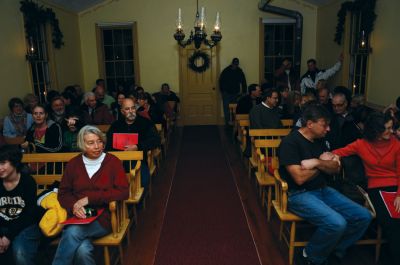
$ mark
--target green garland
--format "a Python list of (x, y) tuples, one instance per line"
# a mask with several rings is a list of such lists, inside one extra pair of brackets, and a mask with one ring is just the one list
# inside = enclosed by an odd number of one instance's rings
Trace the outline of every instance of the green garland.
[(27, 38), (35, 38), (37, 29), (40, 24), (50, 23), (52, 30), (52, 42), (55, 48), (60, 49), (64, 45), (63, 38), (63, 34), (59, 27), (59, 22), (55, 14), (51, 8), (46, 8), (35, 3), (30, 0), (25, 0), (20, 2), (21, 5), (20, 10), (23, 13), (25, 22), (25, 30)]
[[(188, 64), (189, 68), (198, 73), (200, 73), (204, 72), (209, 68), (210, 64), (210, 59), (208, 54), (204, 52), (200, 51), (195, 51), (189, 58), (189, 62)], [(202, 65), (196, 65), (196, 61), (199, 59), (202, 59)]]
[(337, 17), (338, 15), (338, 21), (334, 41), (339, 45), (341, 44), (343, 32), (344, 32), (344, 27), (346, 15), (348, 11), (353, 14), (360, 12), (361, 16), (361, 24), (360, 26), (362, 30), (364, 30), (367, 36), (373, 31), (374, 23), (377, 15), (376, 15), (375, 11), (376, 0), (356, 0), (353, 2), (349, 2), (349, 1), (342, 3), (341, 8), (338, 12)]

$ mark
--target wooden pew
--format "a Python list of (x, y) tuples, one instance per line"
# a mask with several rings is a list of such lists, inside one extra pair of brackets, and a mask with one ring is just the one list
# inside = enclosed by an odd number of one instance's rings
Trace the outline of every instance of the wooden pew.
[[(111, 219), (112, 233), (103, 237), (93, 240), (93, 244), (97, 246), (102, 246), (104, 251), (104, 259), (105, 265), (110, 265), (110, 258), (109, 247), (118, 247), (119, 251), (119, 259), (123, 265), (123, 261), (122, 242), (128, 234), (128, 244), (129, 242), (129, 229), (132, 223), (127, 210), (127, 204), (133, 204), (133, 214), (135, 219), (137, 219), (136, 206), (142, 198), (144, 190), (141, 186), (140, 175), (140, 168), (143, 157), (143, 152), (139, 151), (123, 151), (119, 152), (109, 152), (127, 163), (127, 176), (129, 183), (129, 198), (125, 201), (116, 201), (110, 202), (109, 207), (111, 214)], [(40, 167), (36, 166), (37, 169), (32, 174), (38, 186), (38, 191), (45, 189), (55, 181), (61, 181), (65, 166), (69, 160), (80, 153), (35, 153), (33, 154), (24, 154), (22, 162), (31, 165), (40, 164), (44, 166)], [(131, 161), (137, 161), (136, 166), (132, 168)], [(58, 240), (51, 242), (57, 244)]]
[(256, 168), (257, 166), (257, 154), (256, 149), (254, 145), (255, 140), (258, 139), (280, 139), (289, 134), (291, 130), (292, 129), (250, 129), (249, 131), (249, 135), (251, 138), (251, 157), (249, 158), (248, 167), (248, 175), (250, 179), (251, 177), (252, 169)]
[[(248, 134), (248, 130), (250, 127), (250, 121), (248, 120), (240, 120), (239, 123), (239, 127), (241, 131), (241, 139), (239, 140), (242, 151), (244, 151), (246, 148), (247, 143), (246, 138)], [(289, 119), (282, 119), (281, 121), (284, 129), (289, 129), (293, 128), (293, 120)]]
[(17, 145), (21, 144), (25, 142), (25, 137), (23, 136), (19, 136), (17, 137), (11, 137), (13, 138), (8, 137), (4, 137), (4, 140), (6, 144), (11, 145)]
[(159, 165), (160, 167), (161, 159), (165, 159), (167, 150), (167, 144), (165, 136), (165, 131), (162, 125), (162, 124), (158, 123), (160, 124), (155, 124), (156, 128), (161, 140), (161, 151), (162, 151), (160, 159), (157, 163), (158, 163), (158, 167)]
[(104, 133), (107, 133), (111, 125), (107, 124), (102, 124), (100, 125), (95, 125), (98, 129)]
[[(273, 207), (280, 221), (279, 239), (282, 240), (283, 239), (289, 249), (289, 264), (292, 265), (294, 258), (294, 251), (295, 247), (303, 247), (307, 245), (308, 241), (296, 239), (296, 232), (297, 224), (301, 222), (306, 222), (302, 218), (288, 211), (288, 186), (286, 182), (280, 177), (278, 170), (274, 170), (275, 184), (275, 198), (272, 202)], [(375, 236), (372, 238), (362, 239), (356, 242), (357, 245), (375, 245), (375, 259), (376, 263), (379, 259), (381, 246), (386, 241), (382, 239), (382, 230), (378, 224), (375, 230)], [(289, 228), (284, 227), (289, 222)]]
[(257, 170), (255, 174), (256, 176), (257, 185), (259, 189), (259, 193), (261, 200), (262, 208), (265, 204), (265, 193), (267, 188), (267, 220), (270, 220), (272, 204), (272, 189), (275, 185), (274, 170), (278, 168), (278, 163), (277, 150), (280, 144), (281, 139), (257, 139), (254, 144), (258, 158), (257, 161)]
[(232, 136), (234, 141), (236, 136), (238, 140), (241, 141), (241, 133), (242, 133), (240, 129), (240, 125), (239, 124), (240, 120), (249, 120), (249, 115), (247, 114), (236, 114), (235, 116), (235, 120), (233, 128), (233, 134)]
[(229, 121), (230, 125), (234, 125), (235, 121), (235, 117), (236, 113), (237, 103), (231, 103), (228, 105), (229, 109), (229, 116), (230, 114)]

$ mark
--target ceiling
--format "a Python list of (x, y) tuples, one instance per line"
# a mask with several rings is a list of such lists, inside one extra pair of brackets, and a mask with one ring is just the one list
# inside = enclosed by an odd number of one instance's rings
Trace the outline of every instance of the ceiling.
[[(98, 4), (104, 2), (109, 1), (107, 0), (45, 0), (45, 1), (56, 5), (64, 8), (71, 11), (76, 12), (78, 13)], [(304, 1), (317, 6), (321, 6), (334, 1), (335, 0), (302, 0)], [(271, 1), (271, 4), (273, 4), (273, 1)]]
[(45, 0), (45, 1), (56, 5), (77, 13), (85, 10), (100, 3), (105, 2), (105, 0)]

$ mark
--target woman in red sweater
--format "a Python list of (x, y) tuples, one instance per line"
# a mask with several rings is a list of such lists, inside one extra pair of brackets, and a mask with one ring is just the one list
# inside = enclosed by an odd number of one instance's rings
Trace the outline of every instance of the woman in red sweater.
[(341, 156), (358, 155), (362, 160), (368, 182), (368, 192), (377, 213), (377, 217), (378, 221), (382, 226), (388, 240), (393, 260), (387, 264), (400, 265), (400, 253), (397, 248), (400, 244), (400, 219), (395, 219), (391, 217), (380, 195), (380, 191), (396, 192), (397, 196), (394, 201), (394, 206), (397, 212), (400, 212), (400, 143), (393, 134), (393, 120), (389, 115), (385, 115), (381, 113), (372, 113), (366, 122), (364, 132), (364, 138), (357, 140), (343, 148), (338, 149), (333, 151), (334, 154)]
[(54, 258), (53, 265), (66, 264), (76, 264), (95, 265), (93, 254), (93, 246), (90, 239), (101, 237), (111, 232), (110, 214), (108, 207), (109, 202), (117, 200), (124, 200), (128, 198), (129, 194), (128, 182), (121, 161), (113, 155), (103, 152), (106, 140), (104, 134), (96, 127), (87, 125), (83, 127), (79, 132), (78, 137), (78, 147), (82, 150), (83, 154), (77, 156), (69, 161), (66, 168), (59, 188), (58, 199), (62, 207), (66, 209), (69, 215), (79, 218), (86, 218), (86, 208), (104, 209), (103, 213), (92, 223), (84, 225), (68, 225), (64, 228), (60, 242)]

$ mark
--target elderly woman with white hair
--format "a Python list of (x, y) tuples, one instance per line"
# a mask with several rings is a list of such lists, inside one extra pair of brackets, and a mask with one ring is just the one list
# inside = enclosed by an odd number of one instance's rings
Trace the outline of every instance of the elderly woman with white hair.
[(91, 240), (105, 235), (111, 232), (110, 212), (108, 210), (108, 205), (111, 201), (128, 199), (129, 193), (128, 182), (121, 161), (113, 155), (103, 152), (106, 140), (104, 135), (98, 128), (88, 125), (82, 128), (79, 132), (77, 142), (78, 146), (82, 151), (82, 153), (69, 161), (67, 165), (59, 188), (58, 199), (62, 207), (66, 209), (69, 215), (79, 218), (86, 218), (86, 211), (89, 207), (97, 210), (104, 209), (100, 216), (94, 221), (89, 224), (83, 225), (68, 225), (64, 228), (60, 242), (54, 258), (53, 265), (68, 264), (96, 264), (93, 255), (93, 246)]

